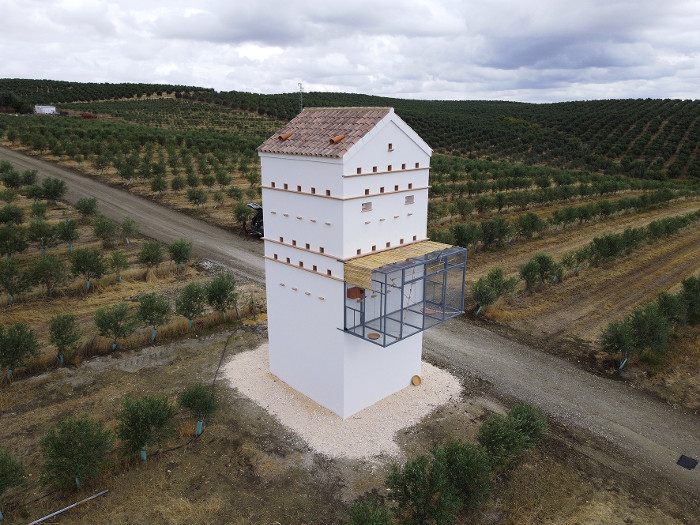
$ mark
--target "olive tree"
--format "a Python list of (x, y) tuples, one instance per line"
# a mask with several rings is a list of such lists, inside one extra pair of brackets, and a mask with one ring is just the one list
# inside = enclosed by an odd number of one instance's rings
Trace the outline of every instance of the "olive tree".
[(42, 195), (47, 201), (57, 204), (57, 201), (63, 197), (67, 191), (67, 184), (62, 180), (57, 178), (47, 177), (42, 181)]
[(67, 243), (69, 246), (69, 253), (73, 254), (73, 243), (79, 239), (80, 235), (78, 231), (78, 224), (76, 220), (71, 218), (69, 218), (64, 221), (57, 224), (56, 229), (57, 238), (62, 241)]
[(77, 417), (67, 417), (59, 421), (54, 428), (50, 428), (40, 442), (39, 446), (44, 460), (43, 470), (41, 478), (44, 483), (56, 486), (62, 489), (79, 488), (82, 481), (97, 477), (105, 463), (113, 445), (113, 437), (111, 432), (104, 428), (104, 423), (94, 421), (88, 414)]
[(28, 240), (37, 244), (42, 250), (42, 255), (45, 255), (48, 248), (56, 245), (58, 240), (57, 235), (56, 228), (44, 220), (38, 219), (30, 223), (28, 230)]
[(171, 306), (167, 299), (158, 295), (154, 292), (142, 295), (139, 300), (139, 304), (136, 315), (137, 319), (143, 322), (145, 326), (152, 326), (153, 329), (150, 341), (154, 341), (157, 333), (157, 327), (166, 324), (170, 318), (171, 310)]
[(49, 324), (49, 340), (57, 349), (57, 359), (60, 364), (64, 363), (65, 356), (68, 350), (74, 349), (81, 336), (76, 320), (76, 315), (70, 312), (66, 313), (59, 312), (52, 317)]
[(7, 370), (7, 378), (11, 380), (13, 372), (18, 366), (22, 366), (29, 357), (35, 357), (39, 355), (39, 346), (33, 331), (25, 322), (16, 322), (8, 327), (6, 331), (0, 324), (0, 365)]
[(20, 226), (13, 224), (7, 224), (0, 227), (0, 255), (7, 255), (7, 259), (12, 259), (12, 255), (16, 253), (20, 253), (24, 251), (28, 248), (26, 229)]
[[(21, 460), (15, 458), (8, 449), (0, 446), (0, 497), (7, 489), (18, 486), (22, 483), (24, 475), (24, 468)], [(5, 520), (0, 508), (0, 521)]]
[(34, 284), (40, 284), (46, 287), (47, 296), (51, 297), (53, 294), (53, 290), (56, 286), (65, 282), (66, 277), (65, 270), (65, 265), (63, 260), (53, 255), (47, 255), (47, 256), (36, 259), (29, 269), (28, 274), (30, 282)]
[(202, 286), (194, 282), (189, 282), (182, 290), (176, 299), (176, 313), (185, 317), (189, 320), (189, 329), (192, 329), (192, 323), (194, 318), (201, 315), (204, 311), (206, 299), (206, 291)]
[(84, 247), (76, 250), (71, 256), (72, 273), (75, 276), (81, 275), (86, 281), (87, 290), (89, 291), (91, 284), (91, 279), (96, 278), (98, 279), (106, 273), (106, 264), (103, 257), (103, 253), (99, 250), (94, 248)]
[(117, 224), (112, 220), (101, 214), (98, 214), (93, 221), (93, 233), (97, 238), (102, 239), (103, 247), (107, 248), (111, 246), (117, 236)]
[(98, 206), (98, 200), (94, 197), (88, 198), (86, 197), (78, 199), (74, 206), (84, 219), (97, 214)]
[(166, 395), (147, 395), (142, 397), (133, 399), (129, 397), (123, 399), (121, 409), (117, 415), (117, 435), (123, 441), (126, 453), (133, 453), (140, 450), (142, 460), (146, 461), (146, 449), (147, 445), (162, 444), (172, 433), (172, 425), (175, 408), (168, 400)]
[(201, 435), (203, 420), (218, 409), (218, 404), (215, 398), (213, 390), (200, 383), (195, 383), (182, 392), (179, 397), (179, 402), (180, 406), (189, 409), (198, 420), (196, 431), (196, 435)]
[(121, 226), (121, 231), (120, 238), (123, 237), (127, 245), (130, 245), (130, 237), (132, 237), (138, 233), (138, 226), (136, 221), (129, 217), (123, 219)]
[(121, 271), (127, 268), (129, 264), (127, 256), (123, 252), (119, 250), (115, 250), (111, 255), (109, 263), (110, 268), (117, 274), (118, 283), (122, 281)]
[(161, 242), (153, 240), (144, 242), (141, 247), (137, 256), (138, 262), (150, 269), (157, 266), (163, 261), (163, 252)]
[(134, 323), (131, 317), (127, 303), (122, 302), (111, 306), (106, 306), (96, 309), (94, 316), (94, 322), (100, 335), (104, 337), (109, 337), (113, 339), (112, 350), (116, 349), (118, 339), (128, 337), (134, 330)]
[(19, 263), (14, 260), (0, 260), (0, 289), (3, 289), (9, 296), (8, 305), (11, 306), (15, 300), (15, 295), (22, 292), (28, 288), (28, 283), (24, 274), (20, 272)]
[(209, 282), (205, 289), (206, 293), (207, 302), (213, 309), (221, 311), (224, 321), (226, 318), (226, 310), (232, 306), (234, 307), (238, 316), (238, 294), (236, 290), (236, 283), (234, 275), (229, 272), (220, 272), (213, 280)]
[(181, 271), (181, 264), (189, 260), (192, 256), (192, 242), (188, 241), (185, 239), (180, 239), (169, 244), (167, 248), (170, 255), (171, 260), (175, 262), (177, 266), (177, 270)]

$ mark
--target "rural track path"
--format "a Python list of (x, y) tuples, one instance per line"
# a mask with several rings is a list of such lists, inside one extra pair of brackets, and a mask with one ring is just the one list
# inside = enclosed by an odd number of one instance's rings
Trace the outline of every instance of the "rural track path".
[[(681, 454), (697, 458), (700, 454), (700, 419), (689, 411), (678, 409), (632, 388), (626, 384), (599, 377), (562, 358), (542, 352), (461, 320), (454, 320), (424, 333), (424, 351), (430, 359), (488, 381), (498, 393), (533, 403), (559, 422), (586, 430), (624, 453), (625, 460), (599, 456), (595, 458), (627, 476), (644, 476), (640, 472), (658, 474), (676, 486), (700, 496), (700, 468), (686, 470), (675, 464)], [(68, 202), (73, 202), (82, 197), (97, 197), (101, 211), (115, 221), (129, 215), (137, 221), (143, 234), (165, 241), (186, 238), (192, 240), (198, 255), (231, 267), (242, 276), (264, 284), (264, 268), (261, 242), (244, 238), (116, 188), (108, 186), (42, 160), (0, 147), (0, 159), (10, 160), (19, 169), (38, 169), (40, 176), (60, 177), (69, 184)], [(588, 453), (593, 457), (597, 454), (591, 449)]]
[(197, 255), (232, 268), (241, 277), (264, 283), (263, 249), (262, 244), (257, 239), (240, 236), (195, 218), (160, 205), (154, 202), (100, 182), (49, 162), (0, 146), (0, 160), (8, 160), (19, 169), (36, 169), (40, 180), (48, 176), (60, 178), (67, 182), (68, 190), (65, 199), (73, 205), (79, 198), (92, 197), (97, 198), (99, 211), (112, 219), (120, 222), (127, 216), (132, 218), (138, 223), (140, 234), (166, 242), (170, 242), (183, 238), (193, 241), (193, 250)]

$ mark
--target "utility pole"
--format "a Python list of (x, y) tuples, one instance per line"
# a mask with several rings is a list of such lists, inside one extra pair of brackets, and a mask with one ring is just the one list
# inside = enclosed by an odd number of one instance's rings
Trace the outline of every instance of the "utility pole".
[(303, 109), (303, 88), (302, 83), (299, 83), (299, 105), (300, 109), (299, 112), (301, 113)]

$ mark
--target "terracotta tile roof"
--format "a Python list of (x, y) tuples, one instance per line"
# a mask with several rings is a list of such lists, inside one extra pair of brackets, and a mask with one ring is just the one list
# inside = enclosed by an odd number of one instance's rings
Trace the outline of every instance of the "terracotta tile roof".
[(363, 107), (353, 108), (307, 108), (274, 135), (268, 139), (258, 148), (258, 152), (329, 157), (340, 158), (356, 143), (375, 127), (385, 116), (391, 112), (391, 108)]

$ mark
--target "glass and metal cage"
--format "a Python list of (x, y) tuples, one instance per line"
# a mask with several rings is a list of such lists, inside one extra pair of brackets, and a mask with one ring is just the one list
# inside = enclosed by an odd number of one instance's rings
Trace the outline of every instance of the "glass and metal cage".
[(385, 264), (371, 270), (371, 287), (359, 286), (346, 279), (345, 288), (345, 308), (344, 331), (383, 347), (388, 346), (463, 313), (467, 252), (465, 248), (449, 246), (444, 249)]

